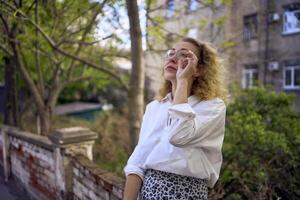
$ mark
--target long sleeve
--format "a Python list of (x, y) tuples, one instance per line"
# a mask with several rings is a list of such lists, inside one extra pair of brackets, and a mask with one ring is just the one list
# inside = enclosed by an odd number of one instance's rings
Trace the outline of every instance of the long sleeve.
[(176, 104), (170, 107), (168, 112), (170, 116), (169, 131), (169, 142), (177, 147), (183, 147), (187, 146), (202, 147), (215, 151), (215, 150), (220, 151), (222, 147), (224, 135), (225, 119), (226, 107), (224, 103), (221, 99), (216, 99), (208, 101), (204, 102), (201, 102), (193, 108), (190, 104), (186, 103), (182, 104)]
[(148, 124), (150, 113), (150, 105), (149, 103), (146, 107), (145, 113), (144, 113), (140, 131), (138, 143), (133, 152), (129, 158), (127, 162), (127, 164), (124, 168), (124, 172), (126, 176), (130, 174), (134, 174), (138, 175), (143, 181), (144, 174), (144, 170), (143, 167), (142, 167), (145, 161), (145, 154), (147, 154), (147, 149), (142, 147), (143, 142), (147, 134), (147, 132), (149, 129)]

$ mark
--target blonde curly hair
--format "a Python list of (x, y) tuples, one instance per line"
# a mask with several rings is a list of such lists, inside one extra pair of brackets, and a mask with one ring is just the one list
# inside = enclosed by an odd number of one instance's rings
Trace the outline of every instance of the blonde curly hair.
[[(202, 100), (209, 100), (215, 98), (221, 98), (225, 103), (227, 96), (227, 91), (224, 82), (224, 66), (222, 65), (216, 49), (210, 44), (206, 42), (201, 42), (189, 37), (185, 37), (181, 41), (190, 43), (197, 47), (199, 51), (199, 55), (198, 56), (199, 60), (198, 69), (202, 71), (202, 75), (195, 79), (192, 84), (192, 94)], [(172, 91), (172, 86), (170, 81), (165, 80), (162, 86), (159, 90), (157, 95), (156, 95), (155, 99), (161, 102), (164, 97), (170, 92)]]

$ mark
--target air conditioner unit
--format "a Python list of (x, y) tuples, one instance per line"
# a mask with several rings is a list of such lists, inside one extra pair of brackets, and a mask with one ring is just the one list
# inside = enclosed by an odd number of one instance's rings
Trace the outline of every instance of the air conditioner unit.
[(280, 14), (278, 13), (271, 13), (273, 14), (269, 14), (269, 22), (275, 22), (280, 20)]
[(279, 62), (275, 61), (271, 62), (269, 62), (268, 67), (269, 71), (278, 71), (279, 69)]

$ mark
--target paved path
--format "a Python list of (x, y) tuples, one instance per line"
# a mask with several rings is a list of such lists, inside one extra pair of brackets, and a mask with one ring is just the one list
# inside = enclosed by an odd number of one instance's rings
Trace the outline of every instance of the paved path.
[(2, 166), (0, 164), (0, 200), (31, 200), (24, 189), (20, 187), (20, 183), (19, 185), (12, 177), (6, 184), (4, 181), (4, 175)]

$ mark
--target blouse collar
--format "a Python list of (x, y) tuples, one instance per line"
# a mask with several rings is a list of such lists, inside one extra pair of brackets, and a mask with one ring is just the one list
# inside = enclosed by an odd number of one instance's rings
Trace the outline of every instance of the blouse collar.
[[(191, 95), (193, 96), (189, 96), (188, 99), (188, 104), (193, 105), (193, 104), (198, 102), (199, 100), (196, 95)], [(172, 95), (170, 91), (162, 100), (163, 102), (167, 102), (166, 101), (172, 102)]]

